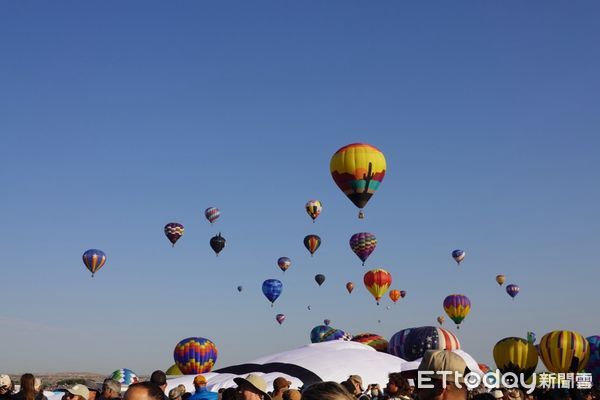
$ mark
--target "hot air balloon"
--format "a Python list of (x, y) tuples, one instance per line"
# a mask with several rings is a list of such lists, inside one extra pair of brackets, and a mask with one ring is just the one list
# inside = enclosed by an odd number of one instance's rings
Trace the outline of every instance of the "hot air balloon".
[(445, 317), (443, 316), (439, 316), (438, 315), (437, 320), (440, 325), (444, 325), (443, 324), (445, 320)]
[(360, 209), (359, 218), (365, 217), (362, 210), (380, 185), (386, 173), (386, 161), (382, 152), (373, 146), (363, 143), (355, 143), (340, 148), (332, 157), (330, 163), (330, 171), (336, 184), (351, 201)]
[(218, 234), (210, 239), (210, 246), (216, 254), (218, 256), (225, 246), (226, 242), (225, 238), (221, 236), (221, 233)]
[(457, 325), (458, 330), (460, 324), (470, 311), (471, 307), (471, 303), (468, 297), (464, 295), (460, 294), (453, 294), (446, 297), (443, 303), (444, 310), (447, 314)]
[(307, 235), (304, 239), (304, 244), (305, 246), (312, 256), (320, 246), (321, 244), (321, 239), (318, 235), (310, 234), (312, 235)]
[(331, 329), (330, 327), (323, 325), (318, 325), (311, 330), (310, 337), (311, 343), (318, 343), (322, 341), (323, 334)]
[(375, 249), (377, 244), (376, 236), (368, 232), (361, 232), (355, 234), (350, 238), (349, 243), (352, 250), (359, 258), (362, 262), (363, 267), (365, 262), (369, 256)]
[(200, 337), (191, 337), (182, 340), (176, 345), (173, 353), (175, 362), (183, 374), (187, 375), (207, 373), (211, 371), (216, 362), (218, 353), (217, 348), (211, 340)]
[(511, 285), (507, 285), (506, 289), (505, 289), (509, 296), (510, 295), (514, 300), (514, 297), (518, 294), (520, 290), (519, 286), (514, 284), (509, 284)]
[(364, 344), (374, 348), (377, 351), (387, 353), (388, 349), (388, 341), (383, 337), (379, 335), (372, 333), (362, 333), (353, 336), (351, 340), (352, 341)]
[(284, 321), (286, 318), (287, 317), (283, 314), (277, 314), (276, 317), (276, 321), (281, 325)]
[(590, 346), (590, 357), (588, 362), (585, 368), (585, 371), (592, 374), (594, 383), (598, 384), (600, 379), (600, 335), (595, 335), (586, 338)]
[(394, 289), (389, 292), (389, 296), (391, 300), (395, 303), (401, 298), (400, 291)]
[(312, 218), (313, 222), (314, 223), (316, 219), (320, 214), (322, 210), (322, 203), (318, 200), (311, 200), (306, 203), (305, 207), (306, 211), (311, 218)]
[(483, 363), (478, 363), (478, 366), (481, 371), (485, 374), (491, 370), (489, 366)]
[(319, 325), (311, 330), (311, 334), (310, 335), (312, 343), (317, 343), (329, 341), (340, 340), (350, 340), (351, 336), (342, 330), (323, 325)]
[(536, 336), (534, 332), (528, 331), (527, 334), (527, 341), (531, 344), (535, 344), (536, 338)]
[(501, 274), (496, 276), (496, 281), (501, 287), (504, 284), (505, 280), (505, 276)]
[(352, 282), (347, 282), (346, 287), (347, 290), (349, 294), (353, 292), (354, 286)]
[(276, 279), (268, 279), (263, 282), (262, 287), (262, 291), (265, 296), (271, 303), (272, 308), (274, 301), (281, 295), (283, 285), (282, 282)]
[(90, 249), (85, 251), (82, 257), (84, 263), (88, 270), (92, 273), (92, 278), (96, 272), (105, 264), (106, 260), (106, 256), (104, 252), (100, 250), (96, 249)]
[(315, 280), (318, 284), (320, 286), (324, 283), (325, 279), (325, 276), (322, 274), (317, 274), (314, 278)]
[(576, 373), (582, 371), (585, 367), (590, 357), (590, 346), (587, 340), (583, 336), (576, 332), (570, 331), (553, 331), (543, 336), (539, 345), (539, 355), (548, 370), (557, 373)]
[(122, 368), (113, 372), (111, 379), (116, 381), (120, 383), (121, 385), (126, 386), (139, 382), (138, 376), (131, 370), (126, 368)]
[(369, 291), (375, 298), (378, 305), (381, 298), (387, 291), (392, 282), (392, 277), (390, 273), (382, 269), (374, 269), (365, 273), (363, 280), (366, 287)]
[(284, 272), (291, 266), (291, 259), (287, 257), (280, 257), (277, 262), (278, 265), (280, 269)]
[(168, 376), (178, 376), (183, 375), (182, 373), (176, 364), (172, 364), (165, 372), (165, 374)]
[(324, 319), (324, 324), (327, 326), (329, 326), (331, 322), (331, 320), (329, 319)]
[(166, 224), (164, 228), (164, 232), (169, 241), (172, 243), (172, 247), (174, 247), (175, 243), (183, 236), (184, 232), (184, 228), (182, 224), (172, 222), (167, 224)]
[(238, 292), (242, 292), (243, 288), (242, 286), (237, 286), (237, 288)]
[(397, 332), (390, 339), (388, 348), (388, 352), (407, 361), (413, 361), (422, 357), (427, 350), (453, 350), (460, 349), (460, 343), (457, 337), (452, 333), (447, 330), (440, 327), (426, 326), (405, 329)]
[(510, 372), (524, 375), (525, 380), (532, 376), (537, 366), (538, 360), (538, 355), (535, 347), (524, 339), (515, 337), (509, 337), (503, 339), (496, 343), (493, 350), (493, 354), (495, 362), (499, 370), (504, 374)]
[(452, 256), (459, 266), (464, 259), (466, 254), (465, 251), (459, 249), (455, 249), (457, 250), (452, 251)]
[(205, 216), (208, 221), (212, 224), (220, 217), (220, 211), (218, 208), (214, 207), (210, 207), (205, 210)]
[(401, 290), (400, 293), (401, 298), (404, 298), (405, 297), (407, 292), (403, 290)]

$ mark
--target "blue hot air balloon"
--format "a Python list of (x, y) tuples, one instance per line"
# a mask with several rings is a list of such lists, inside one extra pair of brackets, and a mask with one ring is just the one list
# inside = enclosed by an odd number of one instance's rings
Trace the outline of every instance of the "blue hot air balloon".
[(263, 282), (262, 287), (262, 291), (266, 298), (271, 302), (271, 306), (273, 306), (274, 301), (279, 297), (282, 291), (283, 286), (282, 282), (276, 279), (268, 279)]

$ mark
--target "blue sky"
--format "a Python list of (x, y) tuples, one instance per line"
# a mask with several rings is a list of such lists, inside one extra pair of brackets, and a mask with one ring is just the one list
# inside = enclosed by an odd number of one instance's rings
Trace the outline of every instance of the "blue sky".
[[(597, 334), (599, 205), (600, 53), (597, 2), (517, 1), (404, 2), (326, 1), (35, 2), (19, 1), (0, 5), (0, 175), (5, 193), (0, 199), (4, 229), (0, 233), (2, 283), (0, 316), (1, 370), (14, 372), (79, 370), (107, 373), (124, 366), (142, 374), (172, 365), (172, 348), (182, 337), (201, 336), (212, 339), (219, 348), (218, 368), (308, 343), (310, 329), (330, 317), (333, 326), (353, 333), (374, 332), (388, 337), (402, 328), (434, 324), (445, 295), (458, 292), (470, 296), (474, 308), (458, 332), (448, 320), (445, 326), (458, 334), (464, 348), (482, 362), (493, 363), (491, 348), (499, 339), (535, 331), (539, 337), (554, 329), (572, 329), (587, 336)], [(384, 151), (389, 168), (382, 186), (366, 208), (366, 220), (357, 220), (355, 207), (340, 192), (329, 175), (329, 158), (340, 146), (361, 140)], [(378, 307), (361, 282), (367, 268), (383, 267), (393, 274), (393, 288), (407, 290), (407, 297), (387, 311), (388, 300)], [(380, 243), (364, 268), (348, 247), (349, 236), (358, 231), (373, 231)], [(103, 248), (109, 260), (93, 280), (82, 264), (81, 255), (87, 248)], [(260, 290), (263, 279), (282, 278), (285, 290), (272, 309)], [(173, 249), (163, 235), (163, 226), (172, 220), (185, 224), (185, 235)], [(523, 289), (513, 302), (493, 279), (500, 272)], [(314, 197), (324, 202), (324, 211), (314, 225), (304, 211), (304, 203)], [(304, 248), (301, 239), (309, 233), (320, 234), (324, 243), (312, 259)], [(229, 242), (217, 259), (207, 243), (219, 230)], [(204, 208), (217, 205), (223, 215), (214, 227), (203, 218)], [(280, 255), (292, 258), (292, 267), (283, 275), (275, 263)], [(459, 269), (449, 254), (456, 247), (468, 252)], [(325, 273), (326, 283), (318, 289), (312, 276)], [(348, 296), (343, 284), (353, 280), (357, 288)], [(281, 327), (273, 317), (280, 312), (288, 315)]]

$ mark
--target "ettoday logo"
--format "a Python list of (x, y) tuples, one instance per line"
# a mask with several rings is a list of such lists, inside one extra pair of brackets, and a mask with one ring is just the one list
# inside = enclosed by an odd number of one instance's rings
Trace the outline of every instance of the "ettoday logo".
[(435, 379), (442, 382), (443, 388), (450, 382), (458, 388), (466, 387), (469, 391), (482, 386), (489, 390), (502, 388), (509, 389), (517, 389), (522, 388), (529, 394), (533, 392), (536, 386), (536, 378), (534, 373), (533, 379), (527, 378), (522, 374), (517, 374), (510, 372), (503, 374), (498, 370), (490, 371), (482, 375), (474, 372), (469, 372), (465, 374), (453, 371), (418, 371), (417, 387), (422, 389), (433, 388), (434, 386), (432, 382)]

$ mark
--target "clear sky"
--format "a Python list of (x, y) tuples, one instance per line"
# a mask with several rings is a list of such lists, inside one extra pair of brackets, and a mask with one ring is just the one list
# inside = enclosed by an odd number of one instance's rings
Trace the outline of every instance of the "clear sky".
[[(587, 336), (600, 333), (598, 284), (600, 104), (600, 4), (596, 1), (94, 1), (20, 1), (0, 2), (0, 142), (1, 211), (0, 372), (89, 371), (108, 373), (124, 366), (142, 374), (171, 366), (173, 346), (183, 337), (200, 336), (212, 339), (219, 348), (218, 368), (308, 343), (310, 329), (329, 317), (332, 326), (354, 333), (373, 332), (389, 337), (402, 328), (436, 324), (446, 294), (468, 294), (474, 307), (458, 332), (448, 318), (444, 326), (457, 333), (465, 350), (484, 363), (493, 363), (491, 348), (501, 338), (568, 328)], [(366, 219), (358, 221), (356, 207), (337, 189), (329, 173), (329, 158), (340, 146), (359, 141), (373, 144), (385, 152), (389, 172), (366, 209)], [(407, 290), (407, 297), (387, 311), (388, 298), (378, 307), (361, 282), (363, 273), (378, 266), (393, 274), (393, 288)], [(364, 268), (348, 246), (349, 236), (358, 231), (373, 231), (380, 243)], [(80, 259), (87, 248), (104, 249), (109, 259), (93, 280)], [(283, 279), (285, 290), (272, 309), (261, 293), (261, 282), (269, 277)], [(172, 220), (185, 224), (185, 236), (171, 249), (162, 227)], [(522, 288), (514, 302), (494, 281), (499, 272)], [(324, 211), (314, 225), (304, 211), (305, 202), (314, 197), (324, 202)], [(301, 242), (308, 233), (320, 234), (324, 243), (312, 259)], [(217, 259), (207, 243), (220, 230), (228, 245)], [(202, 213), (208, 206), (219, 206), (223, 215), (212, 227)], [(468, 256), (459, 268), (449, 256), (454, 248), (464, 248)], [(289, 256), (294, 263), (284, 276), (275, 264), (279, 256)], [(319, 289), (312, 276), (325, 273), (327, 281)], [(280, 311), (288, 316), (282, 327), (273, 319)], [(348, 296), (343, 285), (353, 280), (357, 288)]]

